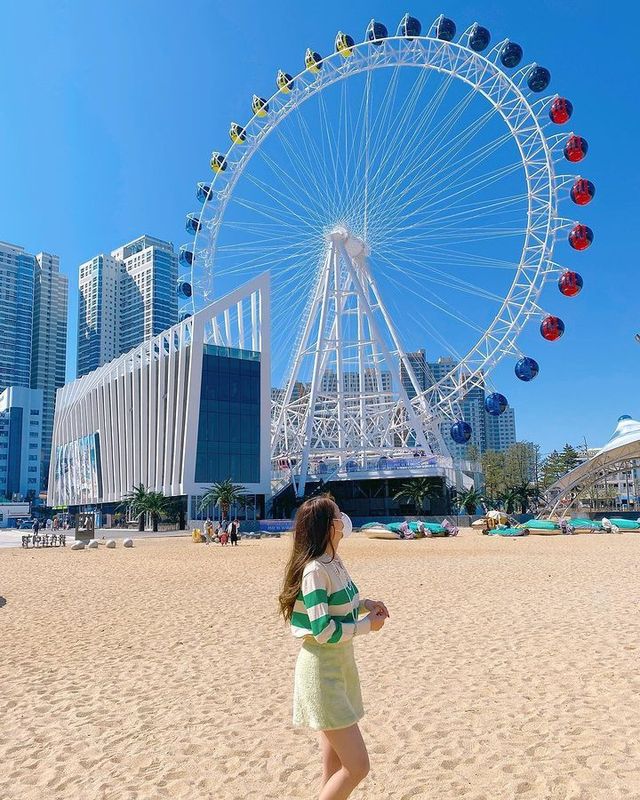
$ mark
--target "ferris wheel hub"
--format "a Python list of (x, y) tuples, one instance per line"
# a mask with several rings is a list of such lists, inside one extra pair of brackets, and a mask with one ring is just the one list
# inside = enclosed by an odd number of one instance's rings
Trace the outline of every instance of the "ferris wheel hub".
[(367, 256), (371, 253), (365, 241), (351, 233), (351, 232), (346, 226), (338, 225), (328, 233), (326, 238), (328, 243), (334, 242), (335, 243), (342, 242), (347, 253), (353, 259), (363, 256)]

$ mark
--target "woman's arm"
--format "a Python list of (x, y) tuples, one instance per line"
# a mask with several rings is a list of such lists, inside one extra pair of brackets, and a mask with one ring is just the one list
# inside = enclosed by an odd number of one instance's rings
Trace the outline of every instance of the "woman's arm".
[(360, 635), (371, 632), (371, 621), (368, 615), (354, 623), (341, 620), (330, 616), (329, 611), (328, 598), (329, 582), (325, 572), (319, 567), (306, 573), (303, 577), (301, 589), (305, 608), (308, 615), (311, 628), (311, 633), (318, 642), (322, 644), (328, 643), (332, 644), (350, 639), (355, 635)]

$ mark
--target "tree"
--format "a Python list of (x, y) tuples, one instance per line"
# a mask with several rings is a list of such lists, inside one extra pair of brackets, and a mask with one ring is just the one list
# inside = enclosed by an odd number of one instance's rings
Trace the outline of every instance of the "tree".
[(462, 493), (456, 492), (456, 498), (460, 506), (464, 507), (467, 514), (471, 515), (475, 514), (477, 507), (483, 503), (484, 501), (482, 494), (473, 487), (470, 489)]
[(133, 490), (126, 495), (123, 499), (122, 507), (126, 508), (133, 517), (138, 519), (138, 531), (144, 531), (144, 517), (146, 512), (145, 507), (146, 498), (148, 493), (143, 483), (138, 486), (134, 485)]
[(565, 473), (570, 471), (576, 467), (580, 461), (580, 457), (578, 451), (570, 444), (566, 443), (560, 455), (562, 459), (565, 471)]
[(488, 450), (482, 454), (481, 461), (486, 494), (491, 498), (497, 498), (500, 494), (504, 492), (505, 487), (504, 470), (505, 460), (504, 453)]
[(536, 446), (530, 442), (516, 442), (505, 451), (504, 458), (504, 478), (507, 486), (520, 486), (535, 480)]
[(439, 499), (443, 496), (441, 492), (428, 478), (415, 478), (403, 484), (393, 497), (394, 501), (406, 497), (414, 506), (416, 515), (421, 513), (425, 499)]
[(170, 508), (172, 501), (161, 492), (152, 491), (146, 493), (142, 506), (143, 512), (150, 515), (152, 522), (152, 528), (153, 532), (157, 532), (159, 519)]
[(557, 450), (553, 450), (542, 462), (541, 469), (542, 471), (541, 484), (544, 489), (548, 488), (560, 478), (565, 472), (564, 465), (564, 461), (561, 455)]
[(217, 506), (221, 509), (223, 519), (227, 519), (231, 505), (237, 505), (244, 506), (247, 502), (245, 495), (244, 487), (234, 484), (230, 478), (220, 482), (214, 483), (201, 499), (200, 504), (200, 510), (212, 505)]

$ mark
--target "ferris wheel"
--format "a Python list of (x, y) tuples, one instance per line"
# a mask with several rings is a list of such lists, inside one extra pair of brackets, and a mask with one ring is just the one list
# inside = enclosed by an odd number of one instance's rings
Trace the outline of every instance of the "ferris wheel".
[[(592, 201), (596, 189), (588, 178), (558, 170), (560, 162), (580, 162), (589, 150), (585, 138), (557, 130), (573, 116), (569, 99), (549, 94), (550, 70), (534, 63), (523, 66), (523, 49), (509, 38), (492, 45), (490, 31), (476, 22), (458, 36), (456, 24), (441, 14), (424, 33), (420, 21), (406, 14), (393, 34), (379, 21), (371, 20), (361, 42), (340, 31), (329, 55), (307, 49), (299, 72), (277, 71), (273, 93), (254, 94), (249, 121), (229, 125), (230, 146), (211, 153), (212, 180), (197, 185), (200, 210), (187, 215), (186, 227), (194, 241), (181, 247), (179, 293), (184, 317), (263, 272), (270, 272), (272, 387), (272, 457), (274, 464), (288, 458), (305, 480), (311, 462), (333, 459), (343, 467), (414, 450), (447, 456), (443, 420), (454, 443), (468, 443), (473, 430), (461, 411), (461, 401), (473, 388), (485, 387), (489, 372), (505, 357), (513, 359), (516, 378), (530, 382), (539, 372), (538, 362), (519, 350), (517, 338), (529, 320), (539, 320), (541, 337), (554, 342), (565, 332), (562, 319), (539, 304), (544, 282), (554, 278), (562, 295), (572, 298), (583, 288), (582, 276), (561, 266), (563, 248), (585, 251), (594, 239), (589, 226), (560, 214), (560, 202), (584, 206)], [(491, 390), (484, 401), (488, 414), (501, 415), (509, 405), (504, 394)], [(427, 360), (443, 354), (435, 372)]]

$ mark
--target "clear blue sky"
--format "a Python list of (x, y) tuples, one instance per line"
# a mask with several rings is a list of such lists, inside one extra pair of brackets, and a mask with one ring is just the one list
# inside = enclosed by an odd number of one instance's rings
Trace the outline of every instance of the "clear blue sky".
[(527, 57), (551, 68), (553, 90), (570, 97), (576, 109), (572, 126), (590, 140), (590, 155), (580, 171), (597, 183), (598, 196), (583, 215), (595, 231), (595, 244), (586, 254), (567, 253), (563, 261), (583, 273), (586, 287), (579, 298), (564, 301), (551, 287), (545, 291), (544, 306), (564, 317), (568, 331), (558, 344), (543, 343), (533, 324), (521, 339), (522, 349), (538, 358), (543, 372), (528, 386), (513, 379), (511, 365), (497, 373), (494, 381), (516, 408), (519, 437), (538, 441), (545, 451), (569, 441), (594, 446), (607, 440), (620, 413), (640, 416), (639, 387), (640, 347), (632, 338), (639, 328), (637, 258), (634, 246), (640, 190), (635, 149), (639, 122), (637, 76), (639, 14), (637, 5), (578, 1), (526, 3), (448, 0), (447, 5), (387, 1), (300, 3), (136, 0), (88, 3), (78, 0), (5, 2), (0, 6), (2, 96), (0, 134), (0, 239), (59, 254), (70, 283), (69, 377), (75, 373), (77, 264), (143, 233), (185, 243), (184, 215), (195, 208), (193, 192), (196, 181), (207, 177), (210, 150), (226, 146), (229, 120), (245, 120), (252, 93), (269, 93), (278, 67), (295, 72), (308, 45), (327, 53), (339, 28), (359, 38), (372, 15), (394, 28), (407, 9), (428, 24), (442, 11), (456, 20), (461, 30), (476, 19), (491, 29), (495, 42), (507, 35), (523, 45)]

